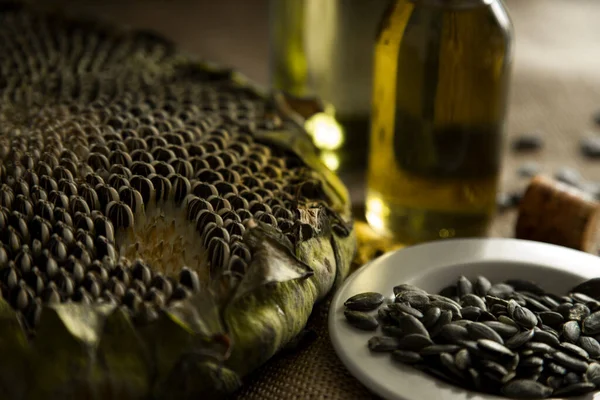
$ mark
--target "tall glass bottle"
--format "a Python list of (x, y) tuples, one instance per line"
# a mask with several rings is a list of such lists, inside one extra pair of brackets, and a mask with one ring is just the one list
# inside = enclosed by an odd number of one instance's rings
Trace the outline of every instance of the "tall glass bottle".
[(512, 54), (512, 24), (501, 0), (396, 0), (389, 8), (379, 28), (375, 51), (371, 125), (371, 140), (366, 208), (366, 217), (372, 227), (405, 243), (413, 243), (443, 238), (485, 235), (494, 211), (501, 164), (501, 151)]

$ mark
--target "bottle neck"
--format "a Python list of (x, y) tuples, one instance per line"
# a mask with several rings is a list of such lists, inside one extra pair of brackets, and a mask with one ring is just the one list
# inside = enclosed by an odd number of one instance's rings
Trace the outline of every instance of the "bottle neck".
[(418, 5), (435, 6), (439, 7), (456, 8), (471, 8), (481, 6), (487, 6), (500, 0), (407, 0)]

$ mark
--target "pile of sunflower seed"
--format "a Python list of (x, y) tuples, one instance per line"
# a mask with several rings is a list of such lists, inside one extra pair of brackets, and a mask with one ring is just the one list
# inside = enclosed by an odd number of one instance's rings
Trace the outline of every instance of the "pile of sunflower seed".
[(371, 352), (389, 352), (395, 362), (410, 365), (443, 380), (467, 389), (513, 398), (532, 399), (581, 395), (600, 389), (600, 303), (589, 289), (597, 289), (597, 280), (586, 282), (572, 289), (568, 295), (560, 296), (547, 292), (531, 281), (513, 280), (493, 284), (482, 275), (471, 281), (462, 275), (455, 284), (447, 287), (437, 294), (431, 294), (413, 285), (401, 284), (393, 288), (394, 300), (390, 303), (381, 293), (369, 292), (353, 296), (344, 303), (346, 321), (359, 330), (382, 331), (367, 342)]

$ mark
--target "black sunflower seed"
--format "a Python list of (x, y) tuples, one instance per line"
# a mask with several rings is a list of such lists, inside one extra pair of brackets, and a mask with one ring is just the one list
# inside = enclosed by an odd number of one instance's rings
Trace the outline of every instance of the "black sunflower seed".
[(391, 316), (396, 319), (405, 314), (413, 316), (417, 318), (423, 318), (423, 313), (407, 304), (401, 303), (394, 303), (389, 305)]
[(463, 296), (460, 300), (461, 304), (463, 307), (470, 306), (476, 307), (483, 311), (486, 311), (487, 309), (486, 305), (482, 298), (474, 294), (468, 294)]
[(530, 329), (536, 326), (538, 322), (536, 315), (526, 307), (517, 306), (513, 312), (512, 317), (516, 323), (524, 327), (525, 328)]
[(471, 339), (475, 340), (482, 339), (488, 339), (504, 345), (504, 341), (500, 335), (493, 329), (487, 325), (478, 322), (474, 322), (467, 325), (466, 328)]
[(590, 358), (600, 358), (600, 344), (595, 338), (587, 336), (580, 336), (580, 337), (577, 343), (581, 348), (587, 352)]
[(537, 314), (542, 319), (543, 323), (547, 325), (552, 326), (558, 325), (564, 322), (564, 317), (559, 313), (552, 311), (544, 311)]
[(486, 278), (482, 276), (478, 276), (473, 286), (474, 293), (478, 295), (479, 296), (483, 297), (488, 294), (488, 293), (492, 286), (491, 282)]
[(402, 350), (419, 351), (424, 347), (432, 345), (433, 343), (429, 337), (424, 335), (416, 334), (410, 334), (405, 336), (398, 341), (398, 348)]
[(422, 311), (427, 307), (430, 302), (428, 296), (420, 292), (416, 291), (402, 291), (396, 296), (395, 301), (402, 303), (408, 303), (412, 307)]
[(559, 346), (560, 342), (557, 336), (553, 335), (553, 334), (543, 330), (539, 329), (535, 329), (534, 331), (534, 335), (533, 339), (537, 342), (540, 342), (545, 343), (551, 346), (555, 347)]
[(439, 336), (449, 343), (457, 343), (460, 341), (469, 339), (469, 334), (468, 329), (464, 327), (453, 323), (445, 324), (441, 329)]
[(526, 330), (516, 334), (509, 339), (505, 343), (506, 347), (510, 349), (515, 349), (520, 347), (534, 338), (534, 334), (535, 334), (534, 330)]
[(574, 383), (565, 387), (555, 390), (553, 394), (555, 396), (562, 396), (566, 397), (571, 396), (577, 396), (592, 392), (596, 390), (596, 385), (590, 382), (577, 382), (579, 383)]
[(556, 363), (576, 372), (582, 373), (586, 371), (589, 364), (586, 362), (571, 356), (563, 352), (557, 351), (552, 354), (552, 358)]
[(513, 380), (509, 382), (502, 387), (502, 393), (508, 397), (520, 399), (536, 399), (547, 398), (553, 393), (553, 389), (533, 380), (517, 379), (519, 380)]
[(457, 296), (460, 298), (473, 293), (473, 285), (470, 280), (465, 277), (466, 276), (460, 276), (458, 280), (456, 285), (457, 289)]
[(571, 355), (577, 356), (578, 357), (584, 360), (589, 360), (589, 355), (585, 350), (578, 346), (574, 344), (566, 342), (562, 342), (559, 346), (561, 350)]
[[(572, 343), (576, 343), (578, 341), (581, 334), (581, 330), (577, 321), (567, 321), (563, 326), (562, 330), (562, 334), (565, 340)], [(588, 333), (590, 332), (585, 332)]]
[(452, 344), (445, 345), (435, 344), (434, 345), (428, 346), (423, 348), (418, 352), (423, 356), (437, 355), (443, 353), (448, 353), (452, 354), (457, 352), (461, 350), (461, 346)]
[(379, 324), (376, 318), (364, 312), (352, 310), (345, 310), (344, 313), (347, 321), (353, 326), (359, 329), (368, 331), (372, 331), (376, 329), (379, 325)]
[(478, 321), (482, 313), (482, 311), (480, 308), (472, 306), (462, 307), (461, 311), (463, 318), (469, 320), (474, 321)]
[(361, 293), (353, 296), (344, 302), (344, 306), (350, 310), (363, 311), (368, 311), (373, 310), (377, 308), (382, 304), (384, 300), (384, 296), (382, 294), (374, 292), (367, 292), (365, 293)]
[(582, 330), (584, 334), (589, 335), (595, 335), (600, 333), (600, 310), (591, 314), (584, 319), (582, 325)]
[(398, 348), (398, 339), (393, 337), (381, 336), (373, 336), (368, 342), (368, 346), (371, 351), (376, 352), (392, 352)]
[(519, 330), (516, 326), (497, 321), (485, 321), (484, 324), (490, 327), (498, 333), (504, 338), (509, 338), (519, 332)]
[(425, 326), (424, 326), (420, 320), (411, 315), (402, 315), (397, 321), (399, 326), (405, 334), (420, 334), (429, 337), (429, 333)]
[(391, 355), (392, 359), (399, 362), (409, 364), (415, 364), (420, 362), (423, 360), (421, 356), (418, 352), (405, 350), (394, 350)]
[(440, 317), (442, 312), (440, 311), (442, 310), (437, 307), (432, 307), (428, 308), (426, 312), (425, 312), (421, 322), (422, 322), (424, 326), (428, 329), (430, 329), (433, 327)]

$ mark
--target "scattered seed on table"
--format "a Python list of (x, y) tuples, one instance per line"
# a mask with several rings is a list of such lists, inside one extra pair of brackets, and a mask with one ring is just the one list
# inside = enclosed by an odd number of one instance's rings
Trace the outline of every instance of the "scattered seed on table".
[(596, 159), (600, 158), (600, 137), (596, 136), (589, 136), (581, 139), (579, 144), (581, 154), (586, 157), (592, 159)]
[(579, 171), (573, 168), (569, 167), (562, 167), (555, 172), (554, 178), (559, 181), (572, 186), (578, 187), (582, 181), (582, 177)]
[(538, 150), (543, 147), (543, 141), (539, 134), (535, 133), (526, 133), (516, 137), (512, 142), (512, 147), (513, 151), (518, 152), (529, 152)]
[(526, 162), (522, 164), (518, 167), (517, 172), (520, 177), (528, 178), (532, 178), (540, 172), (540, 167), (538, 163), (530, 161), (531, 162)]

